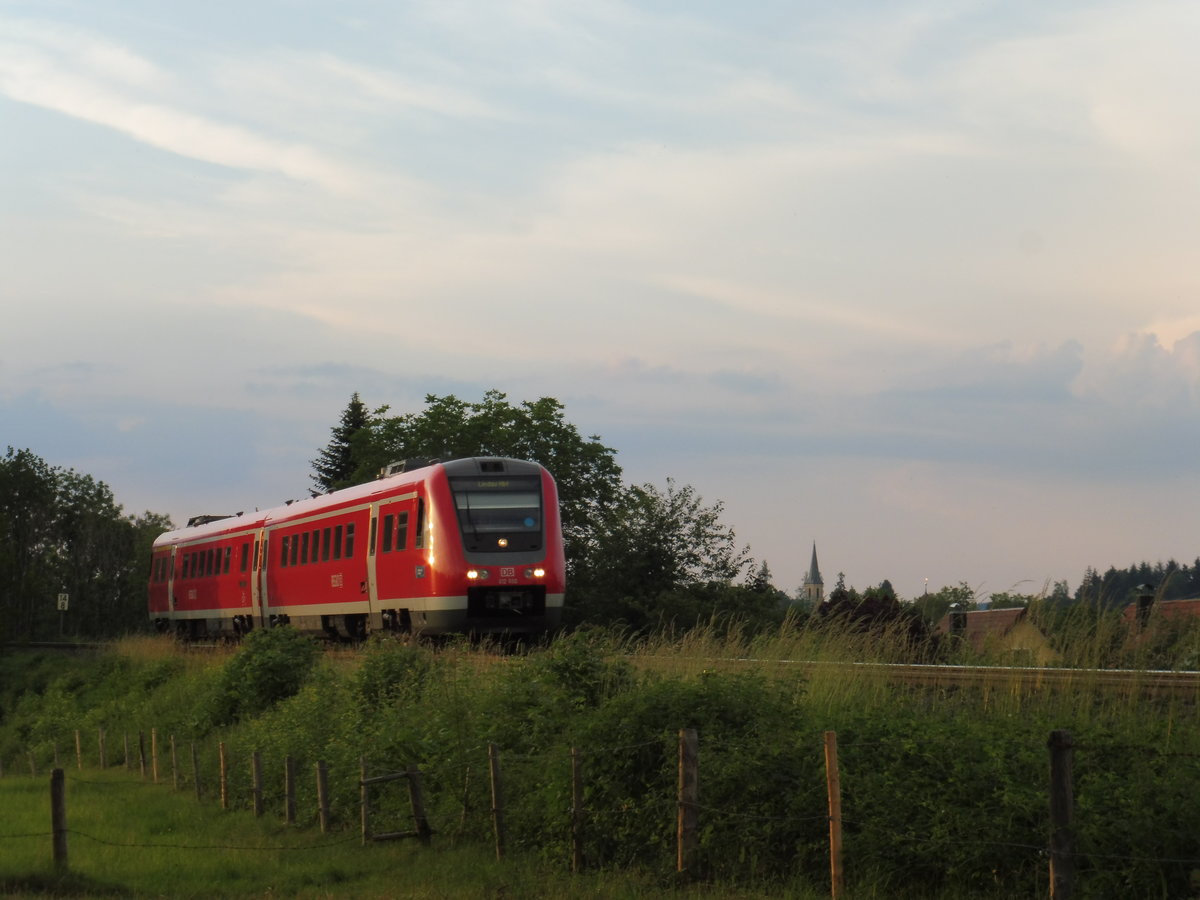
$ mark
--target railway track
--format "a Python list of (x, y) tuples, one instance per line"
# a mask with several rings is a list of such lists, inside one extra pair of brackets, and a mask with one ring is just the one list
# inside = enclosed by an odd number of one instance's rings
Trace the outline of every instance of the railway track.
[[(1200, 694), (1200, 672), (1194, 671), (1047, 668), (818, 661), (745, 657), (693, 660), (708, 668), (733, 670), (744, 669), (784, 668), (813, 673), (835, 673), (850, 678), (871, 678), (903, 684), (933, 687), (955, 687), (978, 686), (1028, 691), (1086, 687), (1107, 690), (1196, 696)], [(664, 665), (669, 660), (678, 666), (680, 657), (641, 657)]]
[[(670, 655), (634, 655), (630, 659), (636, 666), (666, 671), (694, 670), (698, 667), (715, 670), (780, 669), (810, 673), (833, 673), (843, 677), (877, 679), (894, 683), (930, 687), (984, 687), (1031, 691), (1086, 687), (1101, 690), (1200, 697), (1200, 671), (1049, 668), (820, 661), (755, 657), (721, 657), (695, 658)], [(40, 641), (0, 643), (4, 649), (47, 650), (71, 653), (109, 647), (105, 642), (64, 642)], [(197, 642), (179, 645), (187, 651), (211, 651), (218, 647), (217, 643)]]

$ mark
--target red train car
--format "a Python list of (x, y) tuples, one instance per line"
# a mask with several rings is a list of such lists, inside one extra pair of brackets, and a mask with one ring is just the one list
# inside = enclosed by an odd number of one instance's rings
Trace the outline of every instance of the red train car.
[(556, 485), (551, 475), (537, 463), (501, 458), (468, 458), (399, 469), (375, 481), (265, 511), (226, 517), (200, 516), (184, 528), (161, 535), (154, 544), (149, 586), (149, 615), (163, 631), (173, 628), (186, 638), (245, 632), (251, 628), (284, 623), (343, 639), (359, 639), (372, 630), (434, 635), (458, 633), (529, 635), (554, 630), (560, 625), (565, 582), (563, 547)]

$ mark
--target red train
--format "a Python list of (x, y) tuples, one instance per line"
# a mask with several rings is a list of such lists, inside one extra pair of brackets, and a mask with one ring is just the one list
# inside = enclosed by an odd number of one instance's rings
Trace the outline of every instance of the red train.
[(444, 462), (393, 466), (378, 480), (261, 512), (194, 518), (187, 527), (163, 534), (154, 543), (149, 588), (149, 614), (159, 627), (189, 638), (244, 632), (256, 627), (285, 623), (334, 638), (358, 640), (374, 630), (433, 635), (456, 633), (528, 635), (554, 630), (560, 624), (565, 581), (563, 546), (556, 485), (550, 473), (537, 463), (501, 458), (469, 458)]

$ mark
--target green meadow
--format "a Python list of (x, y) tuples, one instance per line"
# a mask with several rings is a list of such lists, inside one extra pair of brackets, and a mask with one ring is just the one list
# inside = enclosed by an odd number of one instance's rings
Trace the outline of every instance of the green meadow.
[[(646, 639), (609, 631), (581, 632), (516, 655), (463, 643), (434, 647), (377, 641), (356, 650), (324, 650), (288, 629), (255, 632), (240, 647), (189, 652), (167, 639), (133, 637), (79, 657), (9, 650), (0, 659), (0, 799), (0, 887), (10, 895), (133, 896), (493, 897), (830, 896), (830, 864), (824, 733), (838, 733), (847, 897), (1022, 897), (1048, 895), (1048, 735), (1066, 728), (1074, 740), (1077, 897), (1193, 897), (1200, 870), (1200, 733), (1193, 696), (1155, 695), (1136, 684), (1109, 690), (1081, 669), (1077, 679), (1042, 689), (1003, 675), (981, 686), (916, 686), (841, 664), (850, 661), (901, 662), (919, 655), (902, 634), (869, 633), (809, 620), (748, 639), (734, 629), (713, 627)], [(433, 839), (427, 847), (412, 839), (361, 845), (359, 778), (363, 759), (372, 775), (418, 766)], [(699, 831), (695, 872), (686, 883), (675, 875), (679, 730), (699, 734)], [(68, 779), (69, 872), (56, 875), (50, 861), (48, 774), (56, 756)], [(373, 831), (403, 831), (413, 827), (409, 793), (398, 781), (372, 789)], [(572, 875), (572, 751), (582, 780), (582, 871)], [(498, 754), (506, 853), (496, 858), (488, 746)], [(332, 828), (320, 832), (314, 773), (318, 761), (328, 766)], [(296, 822), (284, 825), (282, 788), (285, 757), (296, 761)], [(264, 773), (264, 815), (251, 812), (251, 758), (257, 753)], [(141, 772), (138, 749), (157, 737), (160, 782)], [(225, 745), (229, 776), (228, 810), (220, 808), (218, 745)], [(100, 730), (104, 730), (107, 768), (99, 767)], [(74, 732), (79, 731), (84, 766), (77, 768)], [(196, 798), (194, 746), (202, 797)]]

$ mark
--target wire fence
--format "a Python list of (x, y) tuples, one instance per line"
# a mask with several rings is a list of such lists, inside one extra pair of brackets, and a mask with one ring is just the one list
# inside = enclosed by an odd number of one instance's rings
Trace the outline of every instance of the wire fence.
[[(123, 735), (118, 754), (108, 754), (103, 733), (90, 751), (77, 731), (73, 756), (58, 748), (0, 763), (0, 778), (20, 784), (75, 763), (65, 780), (73, 795), (87, 793), (92, 803), (114, 793), (169, 788), (223, 808), (284, 817), (306, 830), (321, 822), (323, 839), (307, 843), (252, 844), (127, 840), (74, 828), (8, 831), (0, 813), (0, 841), (56, 840), (65, 834), (112, 848), (255, 852), (318, 851), (383, 837), (418, 836), (422, 830), (379, 833), (383, 828), (413, 820), (449, 840), (493, 837), (500, 858), (511, 848), (544, 839), (548, 827), (558, 828), (564, 855), (576, 867), (589, 860), (609, 864), (636, 854), (612, 849), (622, 834), (656, 834), (660, 861), (674, 855), (681, 874), (704, 870), (696, 855), (714, 850), (727, 835), (794, 844), (810, 863), (822, 853), (829, 853), (833, 896), (839, 896), (834, 852), (854, 855), (855, 838), (876, 829), (876, 822), (857, 814), (870, 806), (855, 790), (854, 772), (833, 784), (828, 756), (823, 768), (818, 761), (822, 735), (799, 736), (794, 746), (812, 746), (811, 759), (788, 751), (765, 757), (744, 737), (699, 742), (700, 758), (739, 763), (740, 797), (715, 789), (706, 797), (703, 765), (693, 758), (694, 773), (685, 772), (682, 732), (666, 728), (645, 740), (561, 751), (515, 752), (489, 746), (469, 748), (474, 759), (420, 769), (407, 762), (360, 759), (360, 766), (330, 769), (323, 761), (271, 760), (268, 766), (252, 749), (178, 743), (155, 732)], [(1173, 867), (1200, 873), (1200, 844), (1190, 837), (1193, 852), (1139, 853), (1076, 845), (1076, 823), (1055, 821), (1052, 812), (1034, 823), (1005, 824), (995, 835), (895, 833), (892, 838), (898, 855), (921, 847), (935, 853), (950, 848), (1003, 856), (1013, 866), (1072, 867), (1093, 878), (1124, 878), (1131, 867)], [(1089, 743), (1069, 746), (1073, 758), (1131, 756), (1190, 765), (1200, 754), (1148, 745)], [(436, 786), (432, 809), (419, 808), (413, 785), (425, 779)], [(847, 740), (838, 751), (859, 755), (891, 745), (886, 742)], [(1063, 826), (1073, 830), (1065, 851), (1053, 838)], [(409, 782), (409, 792), (382, 783), (392, 778)], [(690, 778), (701, 792), (685, 796), (683, 785)], [(319, 784), (321, 771), (328, 771), (330, 785)], [(546, 803), (525, 801), (534, 794)]]

